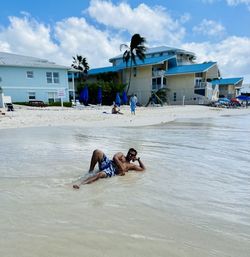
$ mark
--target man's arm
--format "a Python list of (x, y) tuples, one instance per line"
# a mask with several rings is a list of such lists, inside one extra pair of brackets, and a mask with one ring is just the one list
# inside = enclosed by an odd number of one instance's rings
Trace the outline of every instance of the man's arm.
[(120, 153), (116, 153), (113, 158), (113, 160), (117, 166), (119, 170), (119, 171), (123, 173), (123, 172), (127, 171), (127, 167), (125, 163), (121, 160), (126, 157), (122, 154), (124, 153), (118, 152)]
[(130, 170), (141, 171), (145, 171), (146, 169), (145, 165), (144, 165), (140, 159), (140, 157), (136, 159), (138, 161), (139, 165), (139, 166), (135, 164), (131, 164), (131, 167), (129, 168)]

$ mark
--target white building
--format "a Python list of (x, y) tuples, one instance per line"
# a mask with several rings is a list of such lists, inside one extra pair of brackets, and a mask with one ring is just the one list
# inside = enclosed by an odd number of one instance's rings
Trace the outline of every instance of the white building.
[(69, 101), (68, 71), (70, 67), (59, 65), (44, 59), (37, 58), (8, 53), (0, 52), (0, 87), (2, 88), (4, 95), (11, 96), (13, 102), (27, 102), (31, 100), (40, 100), (46, 103), (51, 102), (59, 102), (58, 93), (62, 94), (62, 90), (65, 92), (64, 101)]

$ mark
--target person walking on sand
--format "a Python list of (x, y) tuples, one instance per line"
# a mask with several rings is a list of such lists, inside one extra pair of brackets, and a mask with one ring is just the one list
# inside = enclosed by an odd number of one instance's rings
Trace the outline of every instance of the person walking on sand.
[(135, 116), (135, 112), (137, 101), (137, 96), (134, 94), (133, 94), (130, 99), (130, 104), (131, 114), (134, 114)]
[[(120, 152), (116, 153), (113, 157), (113, 160), (110, 160), (102, 151), (97, 149), (93, 152), (90, 164), (89, 173), (92, 173), (94, 169), (96, 164), (98, 163), (99, 167), (99, 171), (95, 174), (92, 176), (84, 180), (77, 184), (74, 184), (73, 187), (75, 189), (79, 189), (81, 184), (89, 184), (101, 178), (105, 178), (110, 177), (117, 175), (124, 176), (126, 171), (127, 172), (130, 170), (140, 171), (144, 171), (145, 170), (145, 166), (144, 165), (140, 159), (140, 157), (137, 157), (137, 152), (134, 148), (130, 148), (126, 156), (122, 153)], [(137, 161), (139, 163), (137, 164), (131, 163), (131, 161), (133, 162)]]

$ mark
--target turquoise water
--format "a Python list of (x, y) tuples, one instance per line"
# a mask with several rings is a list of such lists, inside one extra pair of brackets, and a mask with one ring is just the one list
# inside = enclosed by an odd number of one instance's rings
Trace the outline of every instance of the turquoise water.
[[(71, 128), (59, 127), (32, 128), (0, 130), (0, 219), (0, 256), (78, 256), (216, 256), (227, 256), (248, 257), (250, 253), (250, 154), (250, 116), (226, 116), (214, 119), (184, 120), (158, 126), (131, 128), (98, 128), (88, 129), (75, 127)], [(87, 172), (92, 151), (97, 148), (102, 149), (109, 157), (118, 151), (125, 151), (130, 147), (135, 147), (148, 170), (143, 173), (130, 172), (127, 176), (100, 180), (90, 185), (82, 186), (79, 191), (72, 190), (70, 183)]]

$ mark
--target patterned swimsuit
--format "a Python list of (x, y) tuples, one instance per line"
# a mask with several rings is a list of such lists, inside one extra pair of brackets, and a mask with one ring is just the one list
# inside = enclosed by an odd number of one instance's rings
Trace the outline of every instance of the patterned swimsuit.
[(118, 173), (117, 168), (114, 162), (112, 161), (104, 154), (102, 159), (100, 163), (99, 164), (99, 170), (105, 172), (108, 177), (110, 177), (114, 176)]

